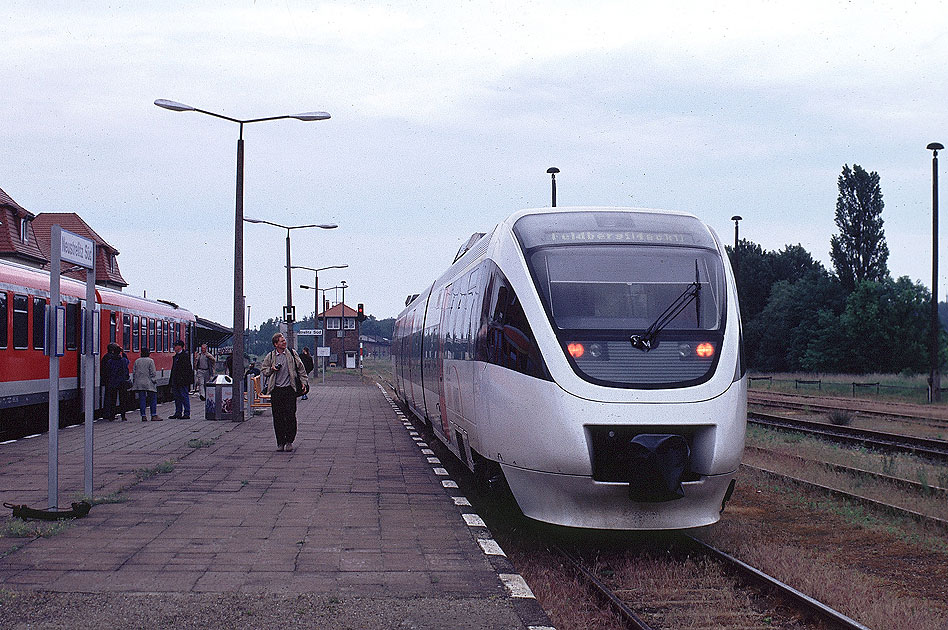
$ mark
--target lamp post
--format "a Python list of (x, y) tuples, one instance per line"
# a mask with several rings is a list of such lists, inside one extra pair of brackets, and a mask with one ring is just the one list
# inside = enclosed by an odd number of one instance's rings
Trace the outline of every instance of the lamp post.
[[(319, 310), (319, 291), (318, 272), (330, 269), (338, 269), (347, 268), (349, 264), (343, 264), (341, 265), (335, 265), (318, 268), (312, 268), (304, 266), (293, 266), (294, 269), (302, 269), (312, 271), (314, 272), (314, 287), (308, 287), (304, 285), (299, 285), (303, 288), (311, 288), (315, 290), (314, 301), (315, 301), (314, 318), (314, 326), (315, 324), (315, 318), (318, 317)], [(322, 337), (325, 337), (325, 327), (323, 326), (322, 331), (323, 329)], [(316, 353), (316, 343), (314, 340), (314, 353)], [(324, 344), (326, 340), (322, 339), (320, 345)], [(319, 359), (321, 366), (323, 363), (322, 358)]]
[(345, 292), (347, 285), (346, 281), (344, 280), (339, 283), (342, 290), (342, 303), (340, 323), (340, 329), (342, 333), (341, 342), (340, 359), (342, 363), (343, 367), (345, 367), (345, 343), (346, 339), (345, 318)]
[[(323, 293), (323, 299), (325, 302), (325, 291), (338, 289), (338, 286), (321, 289), (318, 286), (318, 276), (316, 286), (299, 285), (301, 289), (314, 290), (314, 296), (316, 303), (316, 311), (314, 317), (318, 315), (320, 301), (318, 296), (321, 290)], [(320, 345), (329, 346), (325, 339), (326, 335), (326, 326), (325, 317), (324, 317), (320, 328), (322, 332)], [(325, 364), (324, 357), (318, 357), (320, 365), (322, 369), (322, 382), (325, 383)], [(342, 265), (340, 266), (328, 267), (322, 269), (333, 268), (343, 268), (349, 265)], [(325, 308), (323, 310), (329, 310)]]
[(931, 328), (930, 335), (930, 364), (931, 402), (940, 402), (939, 339), (938, 294), (938, 159), (938, 151), (945, 149), (942, 144), (935, 142), (927, 145), (927, 149), (933, 151), (932, 166), (932, 203), (933, 207), (932, 264)]
[(292, 118), (306, 122), (329, 119), (331, 114), (324, 112), (310, 112), (252, 119), (237, 119), (165, 99), (156, 99), (154, 105), (173, 111), (193, 111), (239, 124), (239, 136), (237, 144), (237, 163), (236, 186), (234, 278), (233, 309), (234, 316), (232, 362), (234, 375), (239, 375), (234, 381), (235, 415), (237, 419), (243, 420), (244, 350), (244, 341), (242, 332), (244, 328), (243, 295), (243, 197), (244, 171), (244, 143), (242, 135), (244, 125), (257, 122)]
[(739, 241), (739, 222), (743, 218), (739, 215), (735, 215), (730, 218), (734, 223), (735, 227), (734, 248), (734, 271), (735, 283), (736, 285), (739, 271), (740, 264)]
[(293, 310), (292, 295), (291, 272), (292, 268), (291, 261), (291, 254), (290, 231), (296, 229), (310, 228), (315, 227), (323, 229), (334, 229), (338, 227), (336, 224), (309, 224), (303, 225), (287, 226), (265, 220), (252, 218), (245, 218), (245, 222), (260, 224), (266, 224), (281, 228), (286, 230), (286, 306), (284, 318), (287, 322), (287, 337), (288, 347), (295, 348), (295, 337), (293, 327), (295, 319)]
[(552, 195), (552, 207), (556, 207), (556, 185), (555, 174), (560, 172), (559, 168), (554, 167), (550, 167), (546, 172), (551, 175)]

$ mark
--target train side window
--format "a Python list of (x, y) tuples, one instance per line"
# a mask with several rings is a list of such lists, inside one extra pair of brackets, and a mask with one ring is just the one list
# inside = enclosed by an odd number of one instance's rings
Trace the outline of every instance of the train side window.
[(8, 321), (8, 295), (5, 291), (0, 293), (0, 348), (6, 349), (8, 346), (8, 329), (7, 325)]
[(140, 317), (140, 342), (142, 348), (146, 348), (152, 349), (148, 346), (147, 325), (147, 321), (148, 321), (146, 317)]
[(13, 303), (13, 345), (14, 349), (28, 349), (29, 333), (28, 329), (29, 317), (28, 310), (29, 298), (25, 295), (14, 294)]
[(37, 350), (43, 350), (45, 345), (46, 303), (45, 299), (37, 297), (33, 297), (33, 348)]
[(128, 314), (123, 314), (122, 318), (123, 324), (123, 334), (122, 343), (123, 349), (127, 351), (131, 350), (131, 316)]
[(117, 314), (113, 311), (110, 312), (109, 329), (109, 343), (115, 343), (117, 338)]
[(76, 350), (78, 346), (79, 324), (79, 315), (81, 307), (79, 303), (66, 303), (66, 350)]
[(155, 324), (156, 330), (156, 342), (158, 347), (157, 349), (163, 352), (166, 350), (164, 342), (165, 337), (163, 335), (163, 320), (156, 320)]
[(132, 351), (137, 352), (140, 350), (140, 346), (139, 333), (140, 331), (139, 316), (133, 316), (132, 321)]
[(146, 328), (147, 330), (147, 342), (149, 350), (156, 350), (155, 341), (155, 320), (150, 318), (147, 319), (143, 318), (143, 336), (145, 333)]

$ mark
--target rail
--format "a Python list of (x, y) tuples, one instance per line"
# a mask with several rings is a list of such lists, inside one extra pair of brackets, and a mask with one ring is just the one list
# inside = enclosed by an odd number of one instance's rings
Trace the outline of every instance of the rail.
[(751, 411), (748, 415), (748, 422), (765, 426), (804, 432), (838, 442), (878, 448), (883, 450), (903, 452), (926, 457), (935, 460), (948, 462), (948, 442), (857, 428), (813, 422)]

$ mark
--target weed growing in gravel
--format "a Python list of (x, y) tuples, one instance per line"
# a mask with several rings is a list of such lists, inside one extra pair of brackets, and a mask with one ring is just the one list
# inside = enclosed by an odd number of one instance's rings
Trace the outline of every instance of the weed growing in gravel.
[(8, 537), (11, 538), (35, 538), (40, 537), (47, 538), (56, 535), (69, 528), (72, 523), (71, 519), (50, 522), (42, 521), (28, 521), (17, 518), (9, 517), (0, 524), (0, 538)]
[(195, 438), (189, 440), (187, 444), (190, 448), (196, 449), (201, 448), (206, 448), (211, 446), (214, 444), (214, 440), (207, 440)]
[(107, 495), (96, 497), (91, 497), (83, 493), (76, 493), (73, 500), (76, 502), (83, 501), (90, 503), (92, 505), (125, 503), (129, 501), (129, 497), (122, 494), (121, 491), (116, 491)]
[(175, 462), (172, 460), (168, 460), (152, 467), (138, 469), (135, 473), (139, 481), (143, 481), (151, 478), (159, 474), (166, 474), (173, 471)]
[(842, 426), (849, 426), (852, 422), (854, 416), (852, 413), (846, 410), (833, 410), (828, 415), (829, 420), (833, 425)]

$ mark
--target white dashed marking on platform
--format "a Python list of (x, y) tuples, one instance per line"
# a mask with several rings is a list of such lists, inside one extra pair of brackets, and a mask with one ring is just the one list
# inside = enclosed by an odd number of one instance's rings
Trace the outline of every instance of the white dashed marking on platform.
[(471, 504), (467, 498), (462, 496), (455, 496), (451, 498), (456, 506), (471, 506)]
[(534, 595), (522, 576), (518, 574), (499, 574), (500, 579), (507, 588), (513, 598), (535, 599)]
[(486, 527), (486, 524), (480, 516), (476, 514), (464, 513), (462, 516), (466, 524), (470, 527)]
[(486, 555), (502, 556), (507, 557), (497, 542), (493, 539), (478, 539), (479, 544)]
[(458, 487), (457, 483), (451, 480), (444, 480), (443, 479), (442, 484), (444, 488), (458, 488)]
[(449, 474), (447, 470), (443, 468), (434, 468), (433, 470), (436, 475), (442, 476), (446, 476)]
[(428, 457), (427, 459), (427, 463), (432, 464), (440, 464), (441, 462), (439, 458), (435, 457)]

